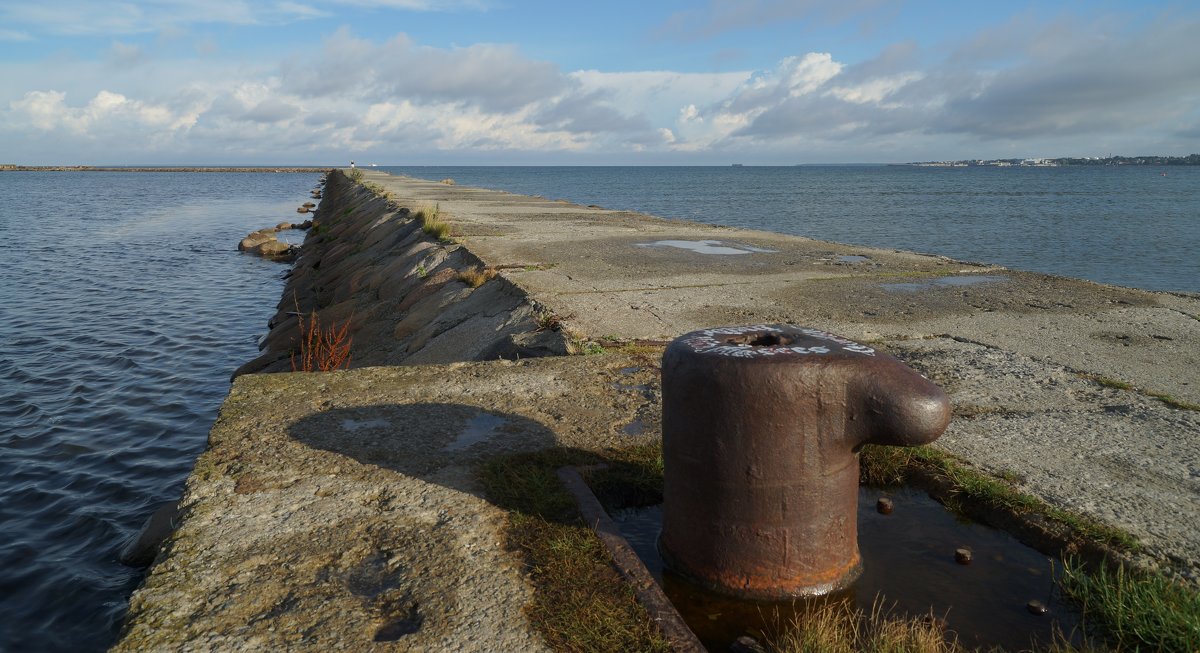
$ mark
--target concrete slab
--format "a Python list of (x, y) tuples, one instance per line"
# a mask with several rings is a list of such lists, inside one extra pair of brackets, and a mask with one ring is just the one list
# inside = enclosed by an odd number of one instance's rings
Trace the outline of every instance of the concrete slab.
[(487, 456), (553, 446), (593, 449), (636, 442), (623, 428), (637, 419), (649, 422), (648, 433), (659, 429), (645, 408), (657, 397), (657, 374), (637, 360), (607, 356), (423, 367), (369, 368), (339, 373), (246, 375), (237, 379), (211, 433), (209, 449), (198, 460), (181, 503), (183, 522), (130, 605), (129, 630), (113, 650), (253, 651), (274, 650), (538, 651), (546, 648), (522, 613), (530, 594), (518, 555), (504, 547), (503, 513), (480, 496), (474, 464)]

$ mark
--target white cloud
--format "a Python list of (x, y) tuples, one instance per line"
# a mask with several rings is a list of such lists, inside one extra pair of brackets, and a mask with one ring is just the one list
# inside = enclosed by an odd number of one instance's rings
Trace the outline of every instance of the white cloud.
[(186, 127), (191, 120), (189, 116), (178, 114), (163, 106), (130, 99), (120, 94), (102, 90), (85, 105), (78, 107), (69, 106), (66, 102), (66, 94), (58, 91), (30, 91), (20, 100), (9, 103), (11, 116), (28, 125), (44, 131), (65, 130), (77, 135), (95, 137), (98, 131), (106, 131), (116, 128), (124, 128), (158, 130), (174, 130)]
[[(17, 153), (58, 152), (55, 159), (121, 155), (141, 161), (269, 158), (276, 161), (358, 152), (356, 159), (445, 154), (471, 161), (479, 151), (534, 156), (620, 156), (634, 151), (682, 160), (724, 160), (727, 150), (782, 158), (802, 150), (821, 160), (887, 160), (919, 158), (932, 149), (985, 157), (989, 152), (1058, 151), (1076, 142), (1121, 152), (1123, 142), (1187, 149), (1200, 118), (1200, 46), (1193, 36), (1200, 28), (1195, 15), (1133, 27), (1112, 28), (1109, 22), (1027, 24), (981, 33), (933, 52), (906, 42), (887, 47), (871, 60), (849, 63), (828, 52), (798, 52), (761, 71), (707, 72), (562, 70), (552, 62), (532, 58), (513, 45), (484, 43), (452, 48), (430, 48), (401, 33), (386, 41), (362, 38), (343, 28), (320, 43), (281, 53), (276, 61), (215, 56), (187, 59), (148, 57), (136, 46), (113, 40), (107, 62), (62, 59), (0, 64), (0, 150)], [(1006, 51), (998, 46), (1010, 32), (1021, 35)]]

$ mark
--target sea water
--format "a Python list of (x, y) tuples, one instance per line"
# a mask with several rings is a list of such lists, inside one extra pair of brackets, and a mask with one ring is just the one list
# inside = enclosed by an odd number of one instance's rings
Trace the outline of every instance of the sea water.
[(237, 243), (250, 231), (291, 219), (320, 176), (313, 174), (212, 173), (0, 172), (0, 501), (0, 651), (99, 651), (112, 645), (140, 571), (119, 564), (116, 553), (160, 502), (176, 499), (228, 389), (231, 371), (257, 354), (256, 342), (279, 300), (287, 267), (236, 251)]

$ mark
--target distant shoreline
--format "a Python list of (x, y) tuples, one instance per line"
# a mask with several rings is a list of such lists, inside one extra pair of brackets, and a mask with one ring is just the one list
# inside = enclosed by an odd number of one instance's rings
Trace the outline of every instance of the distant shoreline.
[(73, 172), (77, 171), (92, 172), (211, 172), (226, 173), (249, 172), (292, 173), (321, 173), (329, 171), (329, 167), (259, 166), (216, 166), (212, 167), (198, 166), (158, 167), (108, 167), (86, 166), (42, 166), (0, 165), (0, 171), (36, 171)]
[(1135, 156), (1083, 157), (1037, 158), (1015, 159), (985, 159), (912, 162), (900, 165), (923, 167), (1050, 167), (1085, 166), (1185, 166), (1200, 165), (1200, 154), (1193, 154), (1186, 156)]

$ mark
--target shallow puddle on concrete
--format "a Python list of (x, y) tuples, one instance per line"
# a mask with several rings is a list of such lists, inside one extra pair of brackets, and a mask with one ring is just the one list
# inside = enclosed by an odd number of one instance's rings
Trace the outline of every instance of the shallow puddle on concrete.
[(759, 248), (747, 245), (714, 240), (687, 241), (683, 240), (662, 240), (648, 243), (639, 243), (634, 246), (645, 248), (659, 248), (666, 247), (684, 249), (702, 254), (717, 255), (736, 255), (754, 253), (774, 253), (778, 250)]
[[(859, 498), (859, 543), (864, 565), (863, 575), (850, 590), (819, 598), (784, 602), (737, 601), (701, 589), (664, 569), (656, 547), (661, 525), (661, 505), (614, 514), (620, 529), (693, 630), (712, 651), (725, 651), (736, 637), (744, 634), (777, 633), (816, 608), (831, 602), (870, 612), (877, 597), (895, 613), (919, 617), (931, 614), (943, 620), (967, 648), (1001, 646), (1010, 651), (1028, 650), (1032, 638), (1045, 643), (1052, 642), (1056, 628), (1068, 634), (1078, 628), (1079, 616), (1055, 595), (1051, 560), (1001, 531), (959, 520), (923, 492), (907, 488), (888, 492), (862, 487)], [(882, 495), (894, 501), (894, 513), (879, 515), (874, 505)], [(955, 549), (969, 547), (974, 557), (968, 566), (955, 562)], [(1032, 599), (1049, 606), (1049, 614), (1031, 615), (1026, 606)]]
[(624, 426), (622, 430), (625, 435), (634, 436), (641, 436), (645, 434), (646, 428), (645, 422), (640, 418), (635, 418), (634, 420)]
[(920, 282), (885, 283), (879, 285), (885, 290), (896, 292), (917, 292), (925, 290), (947, 287), (962, 287), (990, 283), (1002, 282), (1008, 280), (1008, 277), (999, 275), (959, 275), (955, 276), (947, 276)]
[(461, 451), (490, 438), (496, 434), (501, 426), (508, 422), (505, 418), (489, 413), (479, 413), (468, 420), (454, 441), (444, 447), (443, 451)]

